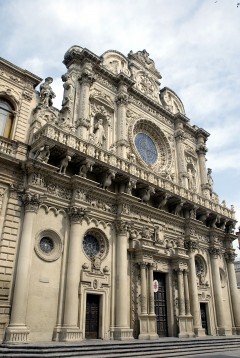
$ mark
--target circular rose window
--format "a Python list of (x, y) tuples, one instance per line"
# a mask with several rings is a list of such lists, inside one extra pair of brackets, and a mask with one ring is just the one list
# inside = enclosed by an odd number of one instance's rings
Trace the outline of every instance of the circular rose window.
[(99, 241), (92, 235), (88, 234), (84, 237), (83, 244), (83, 248), (87, 256), (92, 257), (98, 254), (100, 250), (100, 248)]
[(150, 164), (154, 164), (157, 160), (158, 156), (157, 151), (155, 144), (151, 138), (151, 137), (144, 133), (138, 133), (135, 137), (135, 144), (140, 156), (145, 163)]

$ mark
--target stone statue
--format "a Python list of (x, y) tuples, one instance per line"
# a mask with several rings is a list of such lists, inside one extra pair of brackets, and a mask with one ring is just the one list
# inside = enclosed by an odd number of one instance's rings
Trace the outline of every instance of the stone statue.
[(103, 125), (103, 120), (101, 119), (100, 118), (96, 124), (95, 123), (94, 130), (94, 143), (97, 145), (102, 147), (103, 143), (104, 140), (106, 139), (105, 132)]
[(211, 191), (213, 188), (213, 183), (214, 183), (211, 175), (212, 173), (212, 169), (208, 168), (207, 171), (207, 177), (208, 183), (210, 187)]
[(136, 180), (132, 179), (128, 179), (130, 180), (126, 183), (125, 192), (126, 193), (132, 195), (132, 190), (135, 189), (136, 189)]
[(194, 189), (195, 185), (195, 178), (194, 174), (190, 168), (188, 168), (188, 189), (190, 190)]
[(64, 97), (62, 103), (62, 108), (60, 112), (62, 116), (62, 120), (65, 122), (68, 120), (72, 112), (73, 102), (73, 91), (74, 87), (70, 76), (69, 74), (66, 74), (62, 76), (62, 81), (65, 83), (63, 84), (64, 90)]
[(87, 177), (87, 173), (90, 171), (92, 171), (92, 169), (93, 163), (89, 161), (85, 161), (80, 167), (79, 174), (81, 177), (85, 178)]
[(71, 160), (71, 156), (68, 155), (64, 158), (63, 158), (60, 164), (59, 173), (61, 173), (65, 175), (66, 173), (66, 169), (68, 165)]
[(51, 107), (53, 104), (53, 103), (52, 99), (55, 98), (55, 94), (52, 90), (52, 89), (50, 85), (53, 81), (53, 78), (49, 77), (48, 76), (45, 80), (45, 81), (40, 87), (40, 105), (47, 108), (47, 107)]
[(104, 173), (102, 180), (102, 184), (101, 185), (103, 189), (107, 190), (110, 185), (112, 184), (112, 180), (115, 178), (115, 174), (117, 173), (113, 172), (115, 171), (109, 170), (108, 171)]
[(33, 159), (35, 159), (41, 162), (46, 163), (48, 162), (50, 156), (50, 152), (49, 145), (46, 145), (41, 147), (40, 146), (39, 150), (37, 150), (35, 154)]

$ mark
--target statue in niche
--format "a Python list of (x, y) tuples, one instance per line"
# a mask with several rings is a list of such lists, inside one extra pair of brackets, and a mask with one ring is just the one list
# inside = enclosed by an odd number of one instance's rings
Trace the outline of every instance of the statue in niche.
[(66, 169), (68, 165), (71, 160), (71, 156), (68, 155), (64, 158), (63, 158), (60, 164), (59, 173), (62, 173), (64, 176), (66, 173)]
[(196, 189), (196, 167), (194, 161), (191, 157), (187, 157), (186, 159), (187, 165), (187, 173), (188, 189), (190, 190), (192, 190)]
[(104, 140), (106, 139), (105, 132), (103, 124), (103, 120), (101, 119), (100, 118), (94, 126), (94, 144), (98, 145), (98, 146), (102, 147), (103, 145)]
[(213, 169), (209, 168), (207, 170), (207, 177), (208, 183), (210, 187), (211, 191), (213, 188), (213, 182), (214, 184), (211, 174), (212, 174), (212, 170)]
[(46, 163), (48, 162), (50, 155), (50, 150), (49, 145), (45, 145), (45, 146), (40, 147), (39, 150), (37, 150), (35, 154), (33, 159), (35, 159), (41, 162)]
[(56, 97), (54, 92), (53, 92), (50, 84), (53, 82), (53, 78), (52, 77), (48, 77), (44, 80), (46, 81), (40, 86), (40, 105), (47, 108), (48, 107), (52, 107), (53, 103), (52, 99)]
[(154, 227), (154, 242), (161, 244), (165, 243), (164, 242), (164, 238), (163, 229), (162, 225), (158, 225)]
[(190, 169), (192, 168), (188, 168), (188, 189), (191, 190), (195, 189), (196, 185), (195, 187), (195, 173)]

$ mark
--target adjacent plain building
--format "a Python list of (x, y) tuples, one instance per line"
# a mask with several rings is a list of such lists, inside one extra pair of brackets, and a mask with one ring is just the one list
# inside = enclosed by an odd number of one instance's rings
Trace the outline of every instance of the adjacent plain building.
[[(49, 76), (45, 80), (0, 58), (0, 338), (5, 342), (54, 341), (77, 341), (94, 338), (123, 340), (130, 339), (157, 339), (161, 337), (184, 337), (240, 334), (240, 313), (234, 265), (235, 253), (231, 243), (237, 238), (233, 233), (235, 224), (234, 209), (226, 207), (225, 202), (220, 203), (214, 190), (211, 169), (206, 168), (207, 139), (209, 134), (203, 129), (191, 124), (185, 113), (184, 106), (177, 94), (169, 88), (160, 88), (161, 75), (146, 50), (129, 53), (127, 57), (118, 51), (110, 50), (99, 56), (80, 46), (73, 46), (64, 55), (66, 72), (63, 76), (63, 98), (61, 111), (53, 107), (54, 93), (51, 86), (53, 79)], [(39, 92), (34, 89), (40, 84)]]

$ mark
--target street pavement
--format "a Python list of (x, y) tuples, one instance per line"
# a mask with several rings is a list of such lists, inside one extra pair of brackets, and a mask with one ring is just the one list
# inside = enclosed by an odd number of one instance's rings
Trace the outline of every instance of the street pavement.
[(187, 356), (187, 358), (225, 358), (240, 357), (240, 348), (238, 349), (237, 349), (229, 351), (215, 353), (211, 354), (195, 355)]

